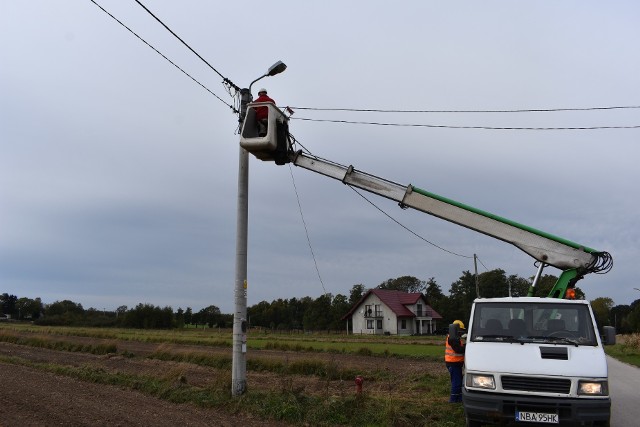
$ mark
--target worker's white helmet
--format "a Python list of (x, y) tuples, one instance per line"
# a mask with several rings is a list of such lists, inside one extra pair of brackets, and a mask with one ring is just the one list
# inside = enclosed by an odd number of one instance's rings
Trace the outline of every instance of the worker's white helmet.
[(267, 90), (265, 88), (261, 88), (260, 90), (259, 88), (258, 94), (260, 94), (264, 92), (266, 94), (267, 94)]

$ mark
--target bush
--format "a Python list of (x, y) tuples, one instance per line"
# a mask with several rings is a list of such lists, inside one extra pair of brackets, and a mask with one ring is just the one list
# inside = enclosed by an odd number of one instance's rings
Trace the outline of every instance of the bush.
[(622, 344), (622, 349), (625, 351), (640, 351), (640, 333), (635, 333), (630, 335), (626, 335), (624, 338), (624, 342)]

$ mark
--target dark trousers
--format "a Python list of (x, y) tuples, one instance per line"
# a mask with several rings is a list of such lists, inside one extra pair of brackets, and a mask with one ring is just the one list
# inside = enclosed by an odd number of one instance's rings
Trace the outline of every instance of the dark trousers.
[(259, 119), (257, 123), (258, 125), (258, 133), (259, 137), (261, 137), (266, 136), (268, 128), (268, 120), (266, 119)]
[(451, 382), (451, 392), (449, 402), (462, 402), (462, 378), (463, 378), (461, 365), (448, 365), (447, 368), (450, 374)]

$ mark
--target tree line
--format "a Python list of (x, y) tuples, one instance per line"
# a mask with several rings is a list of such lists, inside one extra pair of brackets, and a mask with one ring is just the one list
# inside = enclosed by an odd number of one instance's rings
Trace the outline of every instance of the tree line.
[(40, 325), (65, 326), (121, 327), (147, 329), (162, 329), (181, 328), (187, 325), (198, 327), (230, 327), (232, 323), (232, 315), (221, 313), (220, 309), (214, 305), (206, 307), (194, 313), (190, 307), (185, 310), (179, 308), (175, 312), (170, 306), (162, 307), (142, 302), (131, 309), (124, 305), (119, 307), (115, 311), (99, 310), (94, 308), (84, 309), (82, 304), (67, 300), (57, 301), (45, 305), (40, 298), (31, 299), (3, 293), (0, 297), (0, 318), (7, 320), (30, 321)]
[[(233, 323), (233, 314), (222, 314), (217, 306), (211, 305), (195, 313), (190, 308), (173, 310), (170, 306), (161, 307), (150, 304), (139, 304), (132, 308), (122, 306), (113, 311), (98, 310), (94, 308), (84, 309), (81, 304), (66, 300), (44, 305), (40, 298), (31, 299), (3, 293), (0, 297), (0, 315), (7, 315), (13, 319), (32, 321), (37, 324), (143, 328), (148, 329), (164, 329), (194, 326), (229, 328)], [(526, 296), (532, 280), (509, 274), (499, 268), (476, 275), (466, 271), (451, 285), (447, 296), (433, 277), (425, 281), (412, 276), (404, 276), (386, 280), (375, 288), (424, 294), (430, 306), (444, 317), (439, 326), (443, 327), (460, 318), (465, 324), (469, 321), (472, 302), (478, 296), (485, 298), (512, 296)], [(362, 284), (352, 285), (348, 296), (343, 294), (273, 300), (269, 302), (263, 301), (248, 307), (247, 311), (249, 327), (278, 331), (346, 331), (346, 323), (342, 318), (369, 290)], [(615, 326), (619, 333), (640, 332), (640, 298), (629, 305), (615, 305), (611, 298), (596, 298), (590, 302), (599, 326)], [(536, 296), (548, 295), (557, 279), (554, 275), (543, 275), (536, 287)], [(576, 286), (576, 298), (585, 300), (585, 293)]]
[[(441, 287), (433, 277), (425, 281), (412, 276), (404, 276), (386, 280), (376, 287), (377, 289), (396, 290), (404, 292), (424, 294), (430, 306), (444, 318), (438, 325), (444, 327), (459, 318), (466, 324), (470, 316), (472, 302), (476, 298), (478, 288), (482, 297), (527, 296), (531, 281), (515, 275), (507, 276), (504, 270), (497, 269), (479, 274), (476, 286), (476, 276), (468, 271), (464, 271), (461, 277), (451, 285), (448, 296), (444, 294)], [(352, 287), (348, 296), (340, 294), (335, 296), (324, 295), (314, 300), (310, 297), (275, 300), (271, 302), (264, 301), (248, 308), (250, 325), (275, 330), (346, 330), (346, 323), (342, 318), (354, 304), (358, 303), (368, 290), (363, 284), (357, 284)], [(541, 278), (538, 288), (538, 295), (545, 295), (549, 293), (556, 281), (556, 276), (546, 275)], [(576, 287), (577, 298), (584, 298), (584, 293)]]

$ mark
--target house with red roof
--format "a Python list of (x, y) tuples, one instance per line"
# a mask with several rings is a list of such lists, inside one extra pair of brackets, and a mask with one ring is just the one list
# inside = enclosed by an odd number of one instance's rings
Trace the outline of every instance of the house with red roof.
[(370, 289), (349, 311), (342, 319), (352, 326), (350, 330), (355, 334), (382, 334), (397, 335), (432, 334), (437, 328), (437, 321), (442, 320), (442, 316), (435, 311), (428, 303), (423, 293), (410, 293), (394, 290)]

